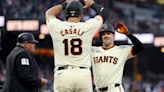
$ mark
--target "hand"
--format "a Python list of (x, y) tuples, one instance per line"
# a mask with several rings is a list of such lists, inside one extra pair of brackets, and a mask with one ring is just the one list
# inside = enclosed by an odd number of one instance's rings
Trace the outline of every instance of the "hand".
[(117, 22), (115, 26), (117, 30), (117, 32), (127, 35), (131, 32), (129, 32), (127, 27), (124, 23), (118, 22), (118, 24)]
[(84, 0), (85, 6), (82, 8), (89, 8), (90, 7), (95, 3), (94, 0)]
[(48, 83), (48, 80), (44, 78), (41, 78), (41, 84), (44, 85)]

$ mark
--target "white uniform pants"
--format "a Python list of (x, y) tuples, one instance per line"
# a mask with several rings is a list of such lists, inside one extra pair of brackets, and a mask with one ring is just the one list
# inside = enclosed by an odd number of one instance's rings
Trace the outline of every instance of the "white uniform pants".
[(57, 70), (55, 71), (54, 80), (54, 92), (93, 92), (92, 83), (91, 73), (90, 69), (86, 69), (74, 68), (69, 68), (67, 69)]

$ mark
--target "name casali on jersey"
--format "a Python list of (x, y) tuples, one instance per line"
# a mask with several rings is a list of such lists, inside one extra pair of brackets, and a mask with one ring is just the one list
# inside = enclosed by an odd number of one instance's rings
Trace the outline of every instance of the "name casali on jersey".
[(82, 31), (79, 29), (74, 28), (73, 30), (72, 26), (70, 29), (66, 29), (63, 31), (61, 31), (61, 35), (64, 36), (70, 34), (76, 34), (80, 36), (82, 36), (84, 33), (84, 31)]
[(90, 48), (92, 41), (92, 39), (96, 31), (94, 30), (98, 30), (101, 26), (103, 22), (101, 16), (95, 16), (97, 17), (88, 20), (84, 22), (72, 23), (73, 22), (62, 21), (56, 18), (57, 17), (53, 18), (47, 22), (49, 32), (52, 38), (54, 51), (55, 55), (54, 62), (55, 60), (55, 66), (60, 66), (69, 65), (76, 66), (91, 67)]

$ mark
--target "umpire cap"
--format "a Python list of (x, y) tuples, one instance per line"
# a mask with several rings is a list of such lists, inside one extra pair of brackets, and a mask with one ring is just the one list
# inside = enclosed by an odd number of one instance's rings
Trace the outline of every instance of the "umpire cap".
[(114, 34), (115, 34), (115, 30), (113, 26), (109, 24), (103, 24), (99, 32), (100, 36), (102, 33), (103, 32), (110, 32)]
[(21, 44), (22, 43), (38, 43), (37, 39), (36, 41), (33, 34), (32, 33), (24, 32), (26, 33), (22, 33), (18, 35), (17, 41), (17, 45)]
[(69, 17), (76, 17), (80, 16), (83, 10), (83, 6), (81, 2), (77, 1), (71, 1), (73, 2), (69, 2), (66, 7), (65, 12), (67, 20), (68, 18)]

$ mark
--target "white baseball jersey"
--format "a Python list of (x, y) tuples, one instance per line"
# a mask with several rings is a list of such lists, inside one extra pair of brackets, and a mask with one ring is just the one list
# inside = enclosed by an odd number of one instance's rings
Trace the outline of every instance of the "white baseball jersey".
[(122, 81), (123, 71), (125, 62), (129, 59), (133, 57), (133, 55), (131, 53), (131, 46), (127, 45), (124, 45), (120, 46), (114, 46), (114, 47), (107, 50), (105, 50), (101, 47), (94, 47), (91, 49), (92, 60), (93, 71), (95, 83), (97, 87), (106, 87), (110, 85), (111, 84), (120, 83), (121, 85)]
[(47, 22), (49, 32), (52, 38), (54, 51), (55, 55), (55, 66), (70, 65), (77, 66), (90, 67), (91, 65), (90, 53), (91, 49), (92, 39), (95, 33), (101, 26), (103, 22), (102, 17), (98, 15), (94, 18), (87, 20), (89, 21), (84, 22), (80, 22), (76, 23), (72, 22), (62, 21), (56, 18), (52, 18), (48, 21)]

